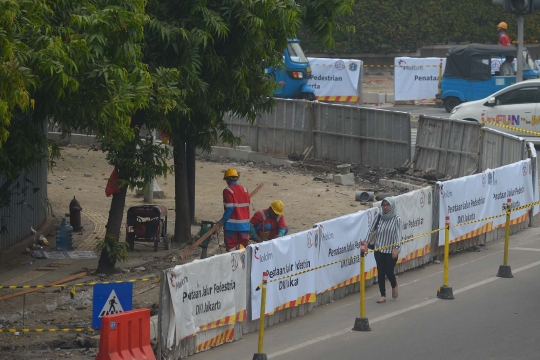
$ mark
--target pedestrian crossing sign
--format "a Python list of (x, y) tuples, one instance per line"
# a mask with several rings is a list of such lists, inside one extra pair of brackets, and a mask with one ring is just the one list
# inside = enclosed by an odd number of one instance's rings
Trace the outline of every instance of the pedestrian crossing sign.
[(110, 294), (108, 298), (98, 316), (100, 318), (104, 316), (109, 315), (120, 313), (124, 311), (121, 304), (118, 302), (118, 298), (114, 289), (113, 289)]
[(133, 283), (115, 283), (111, 284), (96, 284), (94, 287), (93, 308), (92, 315), (92, 327), (95, 329), (101, 329), (101, 321), (104, 316), (116, 314), (131, 310), (132, 310)]

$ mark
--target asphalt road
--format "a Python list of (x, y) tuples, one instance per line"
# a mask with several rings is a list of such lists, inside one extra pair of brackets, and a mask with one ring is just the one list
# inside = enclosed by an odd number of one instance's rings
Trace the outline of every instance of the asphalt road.
[[(270, 359), (395, 359), (406, 360), (431, 358), (446, 359), (539, 359), (540, 345), (539, 325), (540, 321), (540, 287), (537, 282), (540, 275), (540, 228), (530, 228), (511, 237), (509, 255), (509, 262), (514, 278), (510, 279), (495, 276), (503, 260), (504, 240), (498, 240), (478, 250), (455, 253), (450, 257), (449, 284), (453, 289), (455, 300), (441, 300), (436, 298), (436, 290), (443, 282), (443, 264), (433, 264), (422, 269), (407, 272), (399, 276), (400, 294), (397, 300), (389, 300), (384, 304), (376, 304), (379, 293), (376, 285), (366, 289), (366, 315), (372, 328), (371, 332), (357, 332), (351, 331), (355, 318), (359, 316), (359, 293), (352, 294), (343, 299), (315, 309), (308, 314), (267, 328), (265, 334), (264, 351)], [(246, 334), (241, 340), (192, 356), (193, 360), (234, 359), (251, 359), (257, 348), (258, 333)]]

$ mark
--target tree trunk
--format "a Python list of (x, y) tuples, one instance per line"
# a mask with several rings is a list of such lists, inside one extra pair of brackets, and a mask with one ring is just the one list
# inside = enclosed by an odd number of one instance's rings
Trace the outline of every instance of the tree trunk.
[[(104, 241), (109, 241), (108, 237), (112, 237), (116, 241), (120, 242), (120, 233), (124, 212), (127, 190), (127, 186), (120, 188), (120, 193), (113, 194), (106, 228), (106, 233)], [(107, 250), (102, 250), (100, 256), (96, 273), (113, 273), (116, 263), (116, 258), (112, 261), (109, 259)], [(146, 114), (143, 110), (138, 110), (132, 118), (131, 127), (134, 131), (137, 138), (140, 132), (140, 128), (144, 122)], [(122, 179), (122, 170), (118, 168), (119, 178)], [(135, 146), (135, 144), (127, 144), (124, 146)]]
[(175, 206), (176, 212), (175, 217), (174, 240), (177, 243), (188, 243), (191, 239), (191, 228), (189, 210), (189, 205), (187, 185), (186, 164), (186, 159), (185, 142), (175, 141), (174, 144), (174, 150), (175, 192)]
[[(116, 241), (120, 241), (120, 233), (123, 217), (127, 190), (127, 186), (120, 189), (120, 193), (113, 194), (109, 214), (108, 221), (106, 227), (106, 239), (103, 241), (108, 241), (107, 237), (112, 236)], [(106, 250), (102, 250), (98, 264), (98, 267), (95, 273), (111, 273), (115, 267), (116, 261), (111, 261), (108, 256), (108, 252)]]
[(195, 170), (196, 168), (195, 163), (196, 155), (195, 148), (192, 144), (188, 143), (186, 145), (186, 164), (187, 184), (187, 188), (189, 200), (189, 207), (190, 221), (191, 225), (196, 225), (195, 218), (195, 183), (196, 175)]

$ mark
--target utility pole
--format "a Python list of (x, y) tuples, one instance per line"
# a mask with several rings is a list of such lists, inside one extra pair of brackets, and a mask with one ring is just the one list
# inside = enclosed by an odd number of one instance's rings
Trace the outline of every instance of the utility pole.
[(524, 26), (524, 16), (532, 13), (540, 8), (540, 0), (492, 0), (492, 4), (496, 6), (503, 6), (503, 11), (517, 15), (518, 25), (518, 44), (516, 60), (517, 62), (517, 68), (516, 81), (520, 83), (523, 79), (523, 48)]
[(518, 52), (516, 59), (517, 59), (517, 67), (516, 82), (520, 82), (523, 81), (523, 43), (524, 21), (524, 17), (523, 15), (519, 15), (517, 16), (518, 22), (518, 48), (517, 52)]

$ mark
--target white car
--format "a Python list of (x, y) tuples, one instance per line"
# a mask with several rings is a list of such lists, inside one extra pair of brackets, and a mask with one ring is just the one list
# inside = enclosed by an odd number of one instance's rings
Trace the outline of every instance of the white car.
[[(510, 134), (521, 136), (536, 144), (540, 144), (540, 80), (527, 80), (507, 87), (481, 100), (462, 103), (454, 108), (451, 112), (450, 119), (459, 119), (472, 121), (483, 122), (488, 126)], [(511, 126), (520, 129), (538, 132), (538, 135), (511, 130), (497, 125)]]

